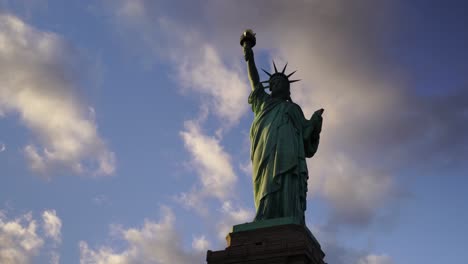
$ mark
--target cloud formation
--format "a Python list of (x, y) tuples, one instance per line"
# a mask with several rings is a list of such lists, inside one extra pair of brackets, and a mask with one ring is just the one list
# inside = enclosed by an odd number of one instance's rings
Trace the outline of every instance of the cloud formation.
[[(60, 218), (56, 215), (55, 210), (43, 211), (43, 228), (44, 232), (40, 232), (37, 222), (33, 217), (31, 211), (14, 219), (8, 219), (5, 213), (0, 212), (0, 263), (11, 263), (24, 264), (33, 263), (34, 258), (41, 254), (41, 252), (45, 245), (52, 245), (61, 240), (61, 225), (56, 225), (61, 222)], [(59, 260), (59, 254), (53, 250), (51, 253), (51, 262), (54, 263)]]
[(205, 236), (200, 236), (198, 237), (194, 237), (192, 243), (192, 248), (196, 250), (204, 253), (208, 250), (210, 246), (210, 242), (207, 240)]
[[(239, 35), (239, 25), (234, 21), (243, 21), (243, 24), (255, 26), (254, 30), (258, 33), (257, 45), (254, 49), (259, 53), (264, 49), (269, 49), (271, 56), (277, 61), (288, 61), (290, 66), (299, 70), (295, 76), (303, 81), (293, 85), (292, 96), (294, 101), (299, 103), (308, 118), (316, 109), (325, 108), (323, 134), (318, 152), (314, 158), (308, 161), (310, 174), (309, 195), (321, 195), (331, 206), (329, 225), (343, 225), (357, 227), (364, 227), (371, 223), (378, 213), (378, 209), (393, 199), (397, 185), (390, 174), (371, 159), (376, 157), (377, 148), (373, 145), (374, 138), (367, 137), (369, 126), (386, 124), (379, 121), (389, 113), (394, 113), (393, 104), (401, 101), (401, 94), (393, 88), (396, 84), (383, 75), (379, 60), (384, 58), (379, 49), (379, 44), (373, 39), (378, 35), (373, 26), (381, 22), (377, 14), (385, 13), (386, 4), (381, 6), (371, 5), (367, 6), (368, 1), (361, 1), (350, 3), (343, 1), (319, 1), (286, 3), (279, 1), (259, 1), (253, 2), (241, 1), (236, 3), (214, 4), (209, 12), (215, 14), (223, 14), (222, 24), (214, 29), (216, 35), (221, 35), (219, 42), (224, 43), (225, 35)], [(214, 19), (222, 19), (215, 15)]]
[(207, 105), (210, 113), (218, 117), (222, 126), (228, 128), (238, 123), (240, 118), (247, 112), (248, 107), (245, 103), (250, 91), (243, 77), (243, 71), (234, 58), (227, 60), (220, 54), (220, 48), (215, 46), (203, 35), (197, 30), (176, 22), (160, 11), (157, 4), (151, 1), (140, 0), (136, 1), (130, 0), (121, 0), (116, 4), (111, 5), (118, 22), (119, 28), (123, 28), (140, 40), (146, 52), (150, 51), (159, 59), (164, 59), (172, 64), (177, 82), (187, 91), (193, 92), (200, 97), (201, 105)]
[[(436, 96), (428, 96), (415, 90), (416, 84), (407, 75), (413, 72), (394, 58), (387, 47), (396, 34), (394, 25), (398, 24), (398, 5), (393, 1), (384, 1), (377, 5), (370, 0), (348, 1), (262, 1), (211, 2), (208, 9), (198, 11), (207, 15), (210, 35), (216, 37), (213, 43), (224, 48), (223, 52), (231, 52), (237, 48), (241, 58), (241, 52), (235, 39), (243, 29), (252, 27), (257, 33), (257, 46), (253, 49), (259, 54), (266, 50), (276, 61), (288, 61), (291, 68), (298, 69), (295, 77), (303, 80), (292, 85), (292, 99), (301, 105), (307, 118), (318, 108), (325, 108), (321, 143), (317, 155), (308, 162), (310, 174), (310, 194), (320, 196), (330, 203), (331, 212), (329, 224), (363, 228), (374, 222), (379, 215), (379, 209), (399, 200), (405, 191), (396, 179), (398, 175), (409, 170), (418, 170), (422, 175), (440, 168), (450, 169), (464, 164), (461, 157), (468, 156), (468, 116), (468, 95), (465, 82), (464, 86)], [(437, 87), (442, 91), (448, 87)], [(437, 76), (424, 76), (430, 79)], [(404, 67), (408, 73), (401, 72)]]
[[(231, 161), (231, 157), (223, 148), (219, 139), (205, 135), (201, 130), (198, 122), (194, 121), (186, 121), (185, 126), (186, 130), (181, 132), (187, 151), (191, 154), (191, 158), (190, 167), (198, 174), (198, 180), (189, 191), (180, 193), (176, 199), (185, 207), (189, 209), (194, 209), (196, 212), (204, 217), (204, 221), (211, 222), (216, 226), (217, 234), (219, 241), (224, 241), (226, 235), (234, 224), (249, 222), (253, 219), (253, 213), (249, 208), (245, 208), (239, 205), (239, 201), (235, 198), (238, 178), (234, 171)], [(220, 205), (219, 216), (214, 220), (212, 211), (208, 208), (206, 198), (215, 198)]]
[(395, 263), (392, 257), (388, 255), (384, 254), (376, 254), (371, 251), (373, 250), (365, 249), (357, 249), (353, 247), (343, 245), (341, 235), (340, 237), (336, 231), (331, 232), (328, 230), (315, 225), (309, 224), (314, 235), (319, 241), (326, 255), (324, 260), (328, 263), (341, 264), (393, 264)]
[(387, 255), (367, 255), (359, 260), (357, 264), (394, 264), (395, 262)]
[(204, 135), (199, 126), (196, 122), (190, 121), (185, 123), (186, 130), (181, 132), (180, 134), (185, 144), (186, 149), (189, 151), (192, 157), (192, 164), (198, 174), (202, 188), (203, 195), (215, 197), (222, 200), (233, 194), (234, 185), (236, 184), (237, 177), (231, 164), (231, 156), (225, 151), (217, 138)]
[(337, 153), (334, 157), (330, 157), (318, 155), (316, 159), (308, 162), (311, 173), (309, 181), (309, 194), (323, 196), (330, 205), (330, 213), (327, 225), (327, 228), (334, 229), (345, 226), (359, 227), (361, 228), (370, 225), (378, 215), (378, 210), (391, 201), (392, 197), (399, 195), (395, 189), (395, 182), (391, 175), (387, 175), (377, 170), (371, 165), (358, 167), (357, 162), (350, 157), (341, 153)]
[[(321, 107), (326, 108), (322, 142), (316, 158), (309, 162), (310, 172), (310, 194), (322, 195), (331, 205), (330, 225), (346, 225), (356, 227), (363, 227), (371, 223), (378, 214), (378, 209), (394, 199), (399, 187), (388, 168), (373, 160), (381, 147), (395, 149), (392, 144), (377, 147), (374, 142), (382, 142), (374, 135), (380, 135), (375, 127), (388, 127), (387, 122), (380, 122), (394, 116), (394, 104), (400, 104), (404, 97), (398, 83), (392, 82), (392, 71), (380, 65), (380, 60), (385, 59), (375, 39), (379, 37), (374, 22), (381, 26), (383, 19), (377, 14), (387, 14), (385, 10), (392, 5), (367, 6), (368, 0), (351, 4), (344, 1), (322, 1), (285, 3), (280, 1), (239, 1), (235, 3), (211, 1), (204, 10), (193, 7), (195, 13), (185, 16), (179, 24), (174, 23), (158, 11), (157, 4), (143, 1), (120, 1), (117, 15), (127, 19), (127, 25), (149, 42), (157, 40), (152, 46), (157, 47), (155, 53), (162, 57), (166, 56), (176, 67), (178, 80), (185, 86), (200, 94), (208, 95), (209, 109), (220, 117), (227, 117), (229, 112), (238, 114), (233, 120), (237, 120), (247, 112), (246, 96), (250, 88), (225, 73), (228, 69), (214, 72), (210, 65), (218, 65), (222, 70), (224, 61), (241, 61), (242, 53), (237, 39), (243, 29), (255, 25), (258, 39), (255, 49), (258, 55), (266, 50), (279, 61), (289, 60), (289, 65), (300, 70), (296, 75), (304, 81), (293, 87), (293, 99), (303, 107), (305, 113), (309, 114)], [(170, 39), (174, 47), (165, 55), (161, 55), (159, 49), (164, 50), (166, 42), (160, 39)], [(206, 82), (207, 76), (214, 78), (223, 77), (220, 81)], [(182, 26), (182, 22), (191, 25), (190, 30)], [(243, 65), (239, 75), (247, 75)], [(217, 89), (222, 82), (228, 89)], [(232, 96), (231, 91), (245, 94)], [(156, 31), (150, 25), (160, 25)], [(198, 200), (192, 194), (193, 204)], [(245, 106), (235, 110), (240, 104)]]
[(71, 172), (79, 174), (107, 175), (112, 174), (115, 168), (115, 160), (114, 153), (109, 150), (97, 131), (97, 126), (93, 118), (88, 114), (88, 107), (81, 102), (74, 92), (78, 83), (76, 79), (76, 74), (73, 70), (74, 65), (73, 50), (61, 37), (54, 33), (41, 31), (29, 25), (16, 16), (4, 13), (0, 15), (0, 111), (4, 114), (17, 113), (21, 121), (32, 133), (37, 142), (24, 147), (24, 152), (33, 171), (45, 176), (55, 175), (61, 172)]
[[(300, 70), (294, 75), (303, 80), (293, 85), (292, 98), (299, 103), (308, 118), (318, 108), (325, 108), (324, 123), (321, 145), (316, 156), (308, 162), (310, 174), (309, 193), (311, 197), (320, 196), (330, 206), (327, 227), (368, 228), (381, 214), (382, 209), (400, 200), (405, 191), (396, 178), (400, 175), (416, 169), (420, 172), (430, 172), (439, 166), (463, 165), (462, 157), (468, 155), (468, 102), (467, 86), (436, 97), (424, 96), (413, 89), (416, 85), (402, 71), (403, 66), (387, 51), (399, 19), (394, 11), (398, 8), (394, 1), (381, 1), (378, 6), (370, 0), (348, 1), (339, 0), (317, 1), (211, 1), (204, 5), (190, 4), (191, 13), (182, 15), (175, 10), (167, 11), (172, 15), (181, 17), (179, 25), (175, 25), (161, 15), (159, 5), (151, 1), (119, 1), (126, 4), (120, 13), (130, 17), (146, 41), (155, 44), (154, 39), (160, 40), (156, 49), (166, 47), (167, 41), (179, 47), (190, 44), (195, 48), (186, 48), (198, 57), (197, 63), (175, 63), (176, 69), (194, 85), (194, 91), (215, 96), (212, 88), (196, 87), (198, 82), (210, 74), (204, 71), (183, 71), (185, 64), (189, 70), (197, 67), (199, 61), (234, 61), (242, 59), (242, 52), (237, 39), (243, 29), (252, 27), (257, 33), (257, 45), (254, 49), (260, 59), (265, 53), (279, 61), (289, 61), (289, 66)], [(384, 255), (360, 255), (352, 260), (367, 263), (388, 261)], [(156, 24), (180, 36), (155, 38), (151, 27)], [(185, 55), (185, 48), (173, 49), (167, 56), (177, 62), (178, 51)], [(246, 105), (245, 101), (238, 100), (239, 105)], [(241, 75), (247, 73), (243, 68)], [(183, 25), (190, 25), (182, 30)], [(200, 45), (208, 42), (208, 46)]]
[(60, 218), (57, 215), (55, 210), (48, 210), (43, 212), (42, 217), (44, 225), (44, 231), (46, 236), (50, 238), (57, 243), (61, 243), (61, 234), (62, 222)]
[(217, 223), (217, 236), (220, 241), (224, 241), (227, 234), (231, 232), (233, 226), (236, 225), (251, 222), (254, 217), (254, 212), (248, 209), (244, 208), (240, 206), (236, 206), (233, 201), (227, 200), (222, 203), (221, 209), (221, 218), (217, 220), (216, 225)]
[(195, 263), (199, 263), (203, 262), (204, 254), (199, 251), (200, 247), (205, 246), (204, 241), (199, 239), (193, 243), (195, 250), (183, 250), (182, 241), (175, 227), (175, 217), (171, 209), (167, 207), (162, 207), (161, 212), (162, 218), (158, 223), (150, 220), (145, 220), (144, 224), (140, 229), (136, 228), (123, 229), (118, 227), (114, 231), (118, 234), (119, 238), (125, 241), (128, 245), (122, 250), (118, 251), (108, 246), (101, 246), (96, 249), (90, 248), (86, 242), (82, 241), (79, 243), (80, 253), (80, 264), (116, 264), (147, 263), (164, 264), (169, 263), (178, 264)]
[[(173, 67), (175, 79), (180, 85), (184, 93), (189, 92), (199, 97), (201, 116), (184, 123), (184, 129), (180, 133), (186, 149), (190, 154), (191, 158), (188, 166), (198, 175), (198, 180), (190, 190), (183, 192), (177, 196), (177, 200), (184, 206), (191, 209), (204, 216), (206, 221), (212, 221), (212, 213), (209, 214), (206, 198), (215, 198), (220, 205), (219, 216), (215, 224), (220, 241), (224, 241), (225, 236), (233, 224), (250, 221), (254, 213), (238, 205), (236, 201), (232, 199), (236, 192), (237, 176), (233, 167), (231, 155), (224, 150), (221, 140), (224, 132), (232, 128), (247, 113), (248, 107), (246, 103), (250, 90), (243, 75), (244, 70), (235, 56), (228, 60), (221, 52), (221, 48), (213, 45), (210, 38), (203, 34), (195, 27), (188, 27), (182, 22), (173, 20), (169, 13), (161, 13), (163, 3), (141, 0), (135, 1), (123, 0), (111, 5), (120, 28), (125, 29), (127, 33), (141, 40), (145, 53), (151, 51), (157, 59), (163, 59), (170, 63)], [(218, 128), (214, 136), (207, 134), (203, 127), (206, 120), (210, 115), (216, 117), (215, 121)]]
[(4, 216), (0, 214), (0, 263), (31, 263), (33, 257), (37, 256), (41, 247), (44, 245), (44, 241), (37, 232), (37, 226), (36, 221), (32, 219), (32, 214), (28, 213), (16, 219), (8, 221)]

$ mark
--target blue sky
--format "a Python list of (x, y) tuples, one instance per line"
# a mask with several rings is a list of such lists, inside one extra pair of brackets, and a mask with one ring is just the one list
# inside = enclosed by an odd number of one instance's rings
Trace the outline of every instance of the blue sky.
[(247, 103), (249, 88), (239, 37), (243, 30), (251, 27), (257, 34), (257, 45), (254, 49), (258, 67), (271, 69), (271, 60), (288, 67), (301, 81), (293, 85), (291, 98), (302, 107), (307, 117), (320, 107), (325, 109), (321, 142), (317, 154), (308, 161), (309, 181), (307, 224), (323, 246), (328, 263), (378, 264), (461, 263), (468, 257), (467, 158), (468, 154), (468, 56), (467, 5), (462, 1), (287, 1), (158, 1), (140, 0), (92, 1), (2, 0), (0, 6), (0, 263), (204, 263), (206, 249), (219, 250), (225, 247), (224, 237), (232, 225), (251, 221), (254, 212), (249, 159), (249, 129), (253, 116)]

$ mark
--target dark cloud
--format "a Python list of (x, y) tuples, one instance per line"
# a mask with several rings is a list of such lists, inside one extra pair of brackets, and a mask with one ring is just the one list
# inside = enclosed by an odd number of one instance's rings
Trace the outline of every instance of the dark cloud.
[(373, 254), (369, 249), (363, 249), (359, 250), (355, 248), (347, 246), (343, 246), (340, 242), (336, 232), (329, 232), (323, 229), (317, 228), (313, 230), (313, 232), (321, 244), (322, 250), (326, 253), (325, 260), (327, 263), (340, 264), (392, 264), (394, 263), (393, 259), (389, 256), (384, 254)]

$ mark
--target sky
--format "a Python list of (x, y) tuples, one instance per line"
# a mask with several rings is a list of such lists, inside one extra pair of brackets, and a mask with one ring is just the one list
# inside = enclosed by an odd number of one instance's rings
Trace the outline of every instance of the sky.
[(320, 107), (325, 109), (320, 146), (315, 156), (307, 161), (309, 170), (307, 225), (321, 244), (329, 264), (372, 264), (463, 263), (468, 257), (468, 177), (468, 30), (467, 5), (465, 1), (277, 0), (199, 1), (115, 0), (84, 1), (34, 0), (0, 0), (0, 263), (173, 263), (205, 263), (206, 250), (223, 250), (226, 246), (225, 237), (233, 225), (251, 221), (255, 212), (251, 179), (249, 131), (253, 116), (247, 101), (250, 90), (239, 36), (247, 27), (257, 32), (257, 44), (254, 48), (257, 66), (271, 71), (273, 59), (280, 68), (288, 61), (288, 72), (297, 70), (295, 77), (302, 80), (292, 84), (292, 99), (301, 106), (307, 118)]

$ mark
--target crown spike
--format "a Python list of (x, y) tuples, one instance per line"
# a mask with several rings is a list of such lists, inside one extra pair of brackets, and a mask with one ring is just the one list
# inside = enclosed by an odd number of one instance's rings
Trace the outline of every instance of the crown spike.
[(274, 60), (271, 61), (273, 61), (273, 65), (274, 67), (275, 73), (278, 73)]
[(288, 64), (289, 63), (286, 63), (281, 73), (284, 74), (285, 71)]
[(294, 74), (294, 73), (298, 71), (296, 70), (294, 71), (288, 75), (287, 74), (287, 78), (288, 78)]
[(273, 75), (271, 74), (265, 70), (266, 69), (261, 68), (263, 72), (264, 72), (270, 77)]
[(297, 82), (301, 80), (299, 79), (297, 80), (292, 80), (288, 82), (290, 83)]

